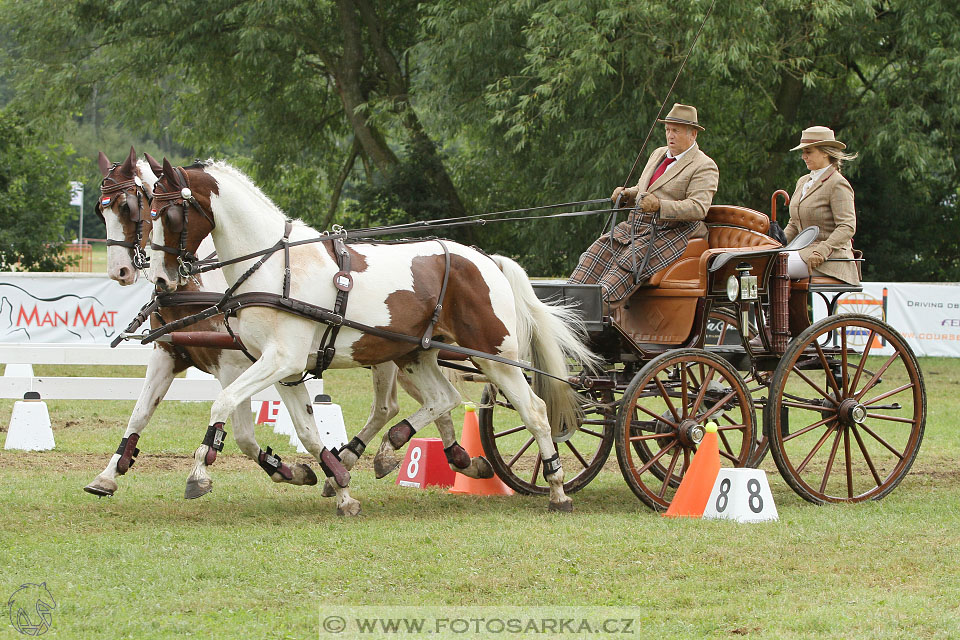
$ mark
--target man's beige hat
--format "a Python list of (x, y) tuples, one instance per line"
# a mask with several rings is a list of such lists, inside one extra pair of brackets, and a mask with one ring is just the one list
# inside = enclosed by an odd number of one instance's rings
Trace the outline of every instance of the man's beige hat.
[(658, 120), (660, 122), (682, 124), (692, 126), (701, 131), (706, 130), (698, 122), (697, 111), (696, 107), (675, 103), (671, 110), (664, 119)]
[(846, 148), (845, 144), (835, 139), (835, 135), (833, 130), (827, 127), (821, 126), (813, 126), (802, 131), (800, 144), (789, 151), (794, 151), (809, 147), (818, 146), (834, 147), (842, 150)]

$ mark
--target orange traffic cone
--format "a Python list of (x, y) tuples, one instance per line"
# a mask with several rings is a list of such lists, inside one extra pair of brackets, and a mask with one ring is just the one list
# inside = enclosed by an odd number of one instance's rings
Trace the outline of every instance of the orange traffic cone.
[(717, 425), (711, 421), (705, 428), (706, 432), (692, 461), (684, 476), (668, 509), (662, 516), (669, 517), (687, 517), (700, 518), (703, 514), (721, 467), (718, 444)]
[[(514, 491), (504, 484), (500, 478), (496, 476), (488, 479), (474, 479), (457, 472), (453, 487), (449, 489), (449, 493), (480, 495), (512, 495)], [(479, 436), (479, 427), (475, 405), (468, 403), (465, 407), (464, 423), (460, 443), (472, 458), (482, 455), (486, 457)]]

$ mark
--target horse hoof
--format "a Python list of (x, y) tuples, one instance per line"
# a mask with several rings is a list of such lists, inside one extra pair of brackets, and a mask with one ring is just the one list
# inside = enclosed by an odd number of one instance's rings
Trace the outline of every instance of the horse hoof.
[(349, 499), (337, 507), (337, 515), (342, 516), (358, 516), (361, 510), (359, 501), (353, 499)]
[(375, 457), (374, 462), (375, 478), (380, 479), (390, 474), (398, 468), (402, 461), (396, 456), (378, 453)]
[(324, 484), (323, 488), (321, 492), (321, 496), (327, 498), (335, 496), (336, 494), (333, 483), (330, 479), (327, 479)]
[(86, 486), (85, 486), (83, 490), (88, 493), (101, 497), (106, 496), (113, 496), (118, 487), (117, 483), (112, 480), (98, 477), (98, 478)]
[(313, 486), (318, 483), (318, 479), (315, 473), (309, 465), (301, 464), (297, 464), (295, 467), (295, 477), (302, 478), (302, 482), (300, 484), (304, 486)]
[(571, 499), (567, 498), (566, 500), (558, 503), (550, 502), (548, 507), (549, 511), (561, 512), (565, 513), (569, 513), (573, 511), (573, 503)]
[(486, 479), (493, 478), (495, 474), (492, 466), (486, 458), (482, 456), (479, 456), (472, 459), (476, 462), (477, 478), (482, 479)]
[(189, 500), (198, 498), (212, 491), (212, 480), (207, 479), (203, 481), (196, 481), (188, 480), (185, 491), (184, 498)]

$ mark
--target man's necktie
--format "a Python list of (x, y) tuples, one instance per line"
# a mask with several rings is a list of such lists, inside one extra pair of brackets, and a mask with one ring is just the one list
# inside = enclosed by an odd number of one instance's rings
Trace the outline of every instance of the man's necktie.
[(676, 161), (676, 157), (665, 157), (655, 171), (651, 179), (649, 184), (652, 185), (665, 171), (672, 163)]

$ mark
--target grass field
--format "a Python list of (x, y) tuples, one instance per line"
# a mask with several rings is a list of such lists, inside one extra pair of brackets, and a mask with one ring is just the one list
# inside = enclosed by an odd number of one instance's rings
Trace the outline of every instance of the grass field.
[[(884, 501), (851, 506), (815, 507), (796, 497), (779, 477), (770, 458), (765, 463), (780, 516), (779, 522), (749, 525), (728, 522), (662, 519), (643, 506), (623, 483), (614, 455), (594, 482), (574, 496), (573, 514), (548, 514), (546, 498), (521, 496), (484, 498), (396, 487), (395, 476), (375, 481), (369, 457), (362, 458), (353, 476), (353, 492), (364, 510), (357, 519), (337, 518), (332, 501), (321, 498), (319, 488), (274, 485), (229, 442), (213, 468), (214, 492), (194, 502), (181, 499), (192, 453), (207, 424), (208, 403), (163, 403), (140, 441), (141, 456), (112, 499), (97, 499), (81, 490), (106, 464), (132, 408), (132, 402), (48, 402), (57, 443), (56, 451), (40, 453), (0, 451), (0, 570), (0, 597), (14, 593), (22, 583), (45, 583), (56, 602), (48, 638), (317, 638), (322, 614), (348, 605), (559, 606), (572, 614), (590, 607), (620, 607), (638, 622), (627, 637), (880, 638), (960, 638), (960, 578), (958, 574), (960, 511), (960, 361), (923, 359), (929, 406), (925, 440), (910, 476)], [(365, 370), (328, 372), (325, 387), (343, 407), (349, 432), (363, 424), (371, 388)], [(258, 427), (258, 439), (290, 460), (308, 461), (268, 428)], [(0, 624), (0, 639), (21, 637), (10, 622)], [(8, 424), (13, 402), (0, 403), (0, 425)], [(61, 369), (37, 367), (39, 375), (59, 373)], [(478, 401), (479, 385), (468, 390)]]

